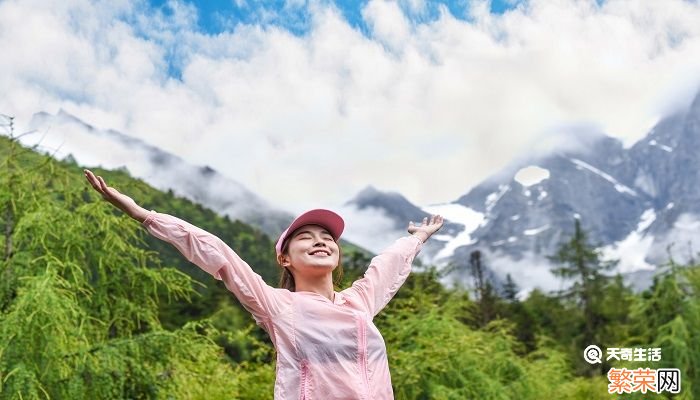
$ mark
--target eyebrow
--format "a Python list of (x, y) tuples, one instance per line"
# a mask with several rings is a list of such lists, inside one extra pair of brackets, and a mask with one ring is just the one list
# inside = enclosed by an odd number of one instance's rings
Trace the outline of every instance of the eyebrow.
[[(305, 230), (303, 231), (301, 231), (296, 234), (295, 237), (302, 234), (307, 233), (307, 234), (311, 234), (311, 231)], [(332, 238), (332, 235), (328, 231), (324, 229), (321, 233), (323, 234), (327, 234), (331, 236)]]

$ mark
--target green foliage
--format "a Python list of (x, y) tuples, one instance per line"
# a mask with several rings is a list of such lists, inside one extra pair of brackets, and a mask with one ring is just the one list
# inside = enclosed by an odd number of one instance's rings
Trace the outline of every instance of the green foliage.
[[(81, 169), (73, 162), (58, 162), (22, 147), (15, 141), (0, 137), (0, 399), (152, 399), (259, 399), (272, 397), (275, 371), (275, 353), (267, 336), (221, 284), (185, 260), (173, 247), (146, 234), (143, 228), (99, 199), (83, 180)], [(525, 301), (517, 300), (515, 284), (507, 284), (505, 299), (498, 298), (484, 280), (481, 295), (472, 299), (466, 291), (445, 289), (434, 269), (413, 273), (376, 322), (387, 345), (396, 399), (609, 399), (605, 366), (594, 375), (581, 368), (585, 336), (603, 347), (662, 347), (661, 363), (612, 363), (617, 367), (681, 368), (683, 375), (682, 399), (700, 398), (700, 302), (700, 267), (670, 265), (650, 289), (641, 295), (632, 293), (619, 278), (602, 275), (605, 266), (585, 240), (585, 232), (579, 231), (554, 259), (561, 263), (560, 274), (575, 280), (586, 275), (565, 297), (534, 290)], [(138, 199), (144, 206), (184, 218), (224, 239), (271, 285), (276, 286), (279, 274), (270, 237), (238, 221), (231, 221), (189, 201), (156, 190), (122, 171), (98, 171), (114, 186)], [(343, 242), (344, 288), (363, 274), (372, 254)], [(636, 393), (621, 398), (667, 398)], [(489, 303), (478, 304), (486, 296)]]
[[(573, 334), (572, 346), (571, 350), (573, 354), (591, 344), (602, 344), (607, 343), (607, 338), (603, 335), (608, 317), (603, 303), (610, 288), (609, 284), (612, 279), (603, 273), (612, 268), (616, 263), (604, 261), (599, 251), (592, 245), (588, 241), (586, 232), (581, 228), (580, 220), (576, 219), (574, 233), (570, 240), (562, 244), (551, 260), (558, 264), (552, 271), (556, 275), (568, 280), (572, 283), (571, 287), (561, 292), (564, 301), (581, 316), (579, 320), (580, 334)], [(578, 372), (594, 375), (601, 373), (601, 368), (606, 369), (609, 365), (589, 365), (579, 357)]]
[(464, 314), (478, 312), (461, 291), (446, 291), (439, 283), (433, 270), (426, 273), (411, 275), (405, 285), (410, 291), (401, 293), (375, 320), (387, 343), (395, 395), (399, 399), (540, 399), (558, 398), (577, 399), (607, 398), (606, 384), (599, 377), (593, 380), (573, 377), (567, 355), (555, 349), (556, 345), (549, 338), (541, 337), (536, 350), (523, 357), (523, 346), (514, 335), (515, 324), (507, 320), (494, 320), (482, 329), (475, 329), (464, 322)]
[(635, 362), (617, 362), (616, 366), (630, 368), (646, 367), (652, 364), (651, 368), (679, 368), (682, 374), (682, 391), (678, 398), (687, 399), (700, 398), (700, 357), (700, 336), (696, 333), (700, 331), (700, 304), (698, 300), (700, 292), (700, 266), (681, 267), (671, 262), (662, 274), (656, 276), (653, 286), (636, 301), (632, 309), (630, 335), (628, 342), (630, 346), (649, 348), (662, 348), (662, 358), (660, 362), (645, 363)]
[(148, 250), (144, 242), (144, 230), (125, 216), (116, 214), (111, 206), (84, 192), (80, 174), (48, 159), (27, 151), (14, 142), (3, 139), (3, 167), (8, 170), (2, 186), (3, 232), (10, 232), (11, 246), (6, 243), (1, 271), (3, 279), (0, 288), (0, 398), (105, 398), (228, 398), (238, 392), (241, 382), (235, 379), (235, 367), (227, 361), (221, 349), (213, 340), (221, 334), (213, 326), (202, 323), (191, 324), (164, 331), (159, 320), (159, 304), (167, 299), (175, 302), (188, 301), (195, 293), (190, 277), (176, 269), (163, 267), (155, 252)]

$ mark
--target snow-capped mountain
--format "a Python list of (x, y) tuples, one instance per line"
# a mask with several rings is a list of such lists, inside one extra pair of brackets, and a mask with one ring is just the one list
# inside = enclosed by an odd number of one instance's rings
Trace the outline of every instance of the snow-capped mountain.
[(35, 114), (30, 122), (30, 128), (37, 131), (39, 135), (29, 135), (22, 141), (27, 145), (39, 144), (40, 148), (53, 154), (57, 157), (71, 157), (84, 166), (99, 166), (110, 169), (125, 168), (134, 176), (163, 191), (172, 190), (175, 194), (199, 203), (233, 219), (237, 219), (257, 227), (272, 237), (276, 237), (294, 219), (291, 214), (273, 208), (263, 199), (234, 180), (207, 166), (197, 166), (191, 165), (181, 158), (135, 138), (114, 130), (102, 130), (97, 128), (62, 110), (55, 115), (42, 112)]
[(418, 207), (394, 194), (373, 193), (372, 200), (361, 202), (363, 208), (382, 209), (387, 216), (403, 222), (408, 209), (411, 216), (426, 213), (442, 213), (454, 226), (438, 237), (439, 248), (431, 253), (430, 261), (451, 271), (452, 281), (463, 282), (470, 280), (468, 262), (471, 251), (480, 250), (485, 256), (486, 266), (497, 280), (510, 273), (518, 284), (525, 288), (537, 286), (552, 290), (562, 286), (562, 282), (551, 274), (547, 256), (553, 255), (560, 244), (572, 235), (576, 217), (588, 233), (590, 242), (599, 246), (606, 257), (621, 260), (616, 269), (638, 288), (647, 285), (656, 265), (664, 264), (671, 256), (678, 261), (685, 261), (700, 249), (700, 137), (700, 93), (688, 109), (663, 119), (641, 140), (628, 149), (619, 140), (597, 133), (571, 133), (571, 140), (578, 144), (544, 156), (524, 157), (491, 177), (451, 203)]
[[(419, 223), (426, 217), (430, 217), (430, 213), (412, 204), (401, 194), (394, 192), (382, 192), (370, 185), (361, 191), (352, 199), (344, 204), (344, 215), (351, 214), (355, 219), (364, 213), (369, 213), (366, 219), (378, 219), (377, 215), (372, 215), (372, 210), (381, 210), (383, 217), (389, 220), (388, 226), (382, 226), (382, 231), (379, 235), (373, 232), (363, 232), (359, 235), (353, 235), (353, 232), (348, 232), (349, 237), (354, 237), (353, 241), (377, 253), (392, 242), (395, 238), (405, 234), (408, 221)], [(441, 231), (445, 238), (455, 236), (468, 229), (462, 224), (454, 220), (446, 222)], [(428, 241), (422, 250), (422, 258), (433, 259), (444, 245), (438, 241)], [(380, 235), (383, 239), (378, 238)]]
[[(551, 265), (547, 258), (572, 234), (576, 217), (580, 220), (592, 243), (599, 245), (606, 257), (620, 259), (617, 269), (638, 289), (647, 285), (657, 266), (667, 261), (670, 255), (682, 262), (694, 256), (700, 248), (700, 132), (700, 98), (700, 93), (687, 109), (663, 119), (641, 140), (627, 149), (619, 140), (586, 129), (563, 136), (569, 144), (550, 154), (522, 157), (450, 203), (416, 206), (398, 193), (386, 193), (369, 186), (345, 204), (341, 213), (361, 222), (362, 231), (353, 232), (351, 225), (344, 236), (355, 243), (376, 252), (405, 232), (406, 221), (421, 221), (423, 217), (438, 213), (446, 217), (448, 223), (421, 252), (421, 260), (444, 268), (449, 281), (467, 285), (470, 280), (468, 262), (471, 251), (480, 250), (488, 273), (496, 284), (509, 273), (524, 290), (537, 286), (547, 290), (561, 288), (564, 284), (550, 273)], [(258, 227), (274, 237), (292, 220), (292, 214), (270, 208), (267, 202), (238, 183), (205, 166), (193, 166), (176, 156), (117, 131), (97, 129), (62, 110), (56, 115), (37, 113), (30, 126), (43, 134), (40, 144), (60, 157), (71, 155), (81, 164), (116, 168), (125, 167), (135, 176), (162, 190), (169, 190), (220, 212)]]

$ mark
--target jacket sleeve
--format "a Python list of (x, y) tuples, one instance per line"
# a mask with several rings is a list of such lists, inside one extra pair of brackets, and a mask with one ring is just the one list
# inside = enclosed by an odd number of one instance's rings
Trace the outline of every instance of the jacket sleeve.
[(282, 311), (284, 296), (279, 293), (280, 289), (276, 289), (266, 284), (260, 276), (228, 246), (220, 239), (214, 235), (185, 221), (170, 215), (151, 211), (142, 224), (150, 234), (173, 245), (187, 259), (218, 280), (222, 280), (229, 291), (233, 293), (244, 307), (252, 314), (258, 324), (264, 327), (268, 319)]
[(356, 280), (350, 288), (346, 289), (346, 294), (357, 297), (371, 316), (375, 316), (385, 307), (405, 281), (411, 271), (411, 265), (416, 255), (420, 252), (423, 243), (418, 237), (411, 235), (399, 239), (379, 254), (373, 258), (363, 278)]

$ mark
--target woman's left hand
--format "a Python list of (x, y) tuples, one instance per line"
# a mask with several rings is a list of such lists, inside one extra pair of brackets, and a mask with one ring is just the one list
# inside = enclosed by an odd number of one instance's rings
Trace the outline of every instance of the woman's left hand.
[(424, 243), (431, 236), (436, 232), (443, 226), (444, 220), (442, 216), (438, 215), (431, 215), (429, 220), (427, 216), (424, 218), (422, 223), (420, 226), (416, 226), (413, 221), (409, 221), (408, 232), (420, 238)]

